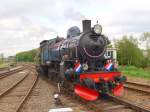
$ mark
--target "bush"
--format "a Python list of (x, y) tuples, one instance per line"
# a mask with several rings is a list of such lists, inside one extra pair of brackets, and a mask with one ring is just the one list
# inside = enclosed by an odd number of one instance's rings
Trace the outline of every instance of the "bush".
[(142, 69), (144, 68), (140, 68), (133, 66), (119, 66), (119, 70), (125, 75), (133, 77), (137, 77), (146, 78), (150, 79), (150, 71), (146, 70)]

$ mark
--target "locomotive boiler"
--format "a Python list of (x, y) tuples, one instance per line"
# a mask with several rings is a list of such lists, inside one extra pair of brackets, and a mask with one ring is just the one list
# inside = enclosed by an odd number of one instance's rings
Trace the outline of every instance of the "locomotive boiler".
[[(70, 28), (67, 33), (67, 37), (66, 39), (58, 37), (53, 39), (47, 40), (42, 41), (40, 44), (40, 69), (41, 73), (46, 74), (49, 78), (51, 80), (58, 81), (71, 82), (74, 86), (74, 92), (81, 97), (87, 100), (91, 101), (95, 100), (100, 97), (101, 94), (106, 94), (111, 93), (118, 96), (122, 94), (123, 90), (123, 84), (126, 80), (126, 78), (120, 74), (122, 73), (118, 71), (114, 68), (114, 66), (113, 62), (104, 55), (106, 51), (107, 46), (110, 42), (107, 37), (102, 34), (102, 27), (98, 23), (93, 26), (95, 27), (91, 27), (91, 20), (83, 20), (82, 23), (83, 27), (83, 31), (81, 32), (79, 28), (76, 26)], [(106, 62), (109, 60), (109, 63)]]

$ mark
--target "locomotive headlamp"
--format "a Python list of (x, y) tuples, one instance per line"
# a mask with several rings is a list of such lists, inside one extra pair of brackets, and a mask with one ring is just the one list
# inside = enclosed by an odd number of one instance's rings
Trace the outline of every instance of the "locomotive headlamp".
[(82, 67), (82, 68), (84, 71), (88, 70), (88, 65), (87, 64), (83, 64)]
[(51, 62), (50, 61), (46, 61), (46, 63), (48, 66)]
[(102, 29), (101, 25), (97, 24), (95, 25), (94, 26), (93, 31), (97, 34), (101, 34), (102, 30)]

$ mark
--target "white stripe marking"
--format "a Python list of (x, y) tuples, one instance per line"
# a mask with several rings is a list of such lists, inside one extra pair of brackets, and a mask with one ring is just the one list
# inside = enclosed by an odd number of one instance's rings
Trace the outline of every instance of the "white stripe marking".
[(74, 111), (70, 108), (59, 108), (55, 109), (50, 109), (49, 112), (72, 112)]

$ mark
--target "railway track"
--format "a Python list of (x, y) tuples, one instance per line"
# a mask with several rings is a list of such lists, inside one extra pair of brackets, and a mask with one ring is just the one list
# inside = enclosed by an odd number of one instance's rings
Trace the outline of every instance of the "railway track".
[[(110, 95), (108, 95), (105, 99), (101, 99), (94, 102), (88, 102), (82, 99), (76, 95), (74, 94), (73, 90), (69, 89), (68, 88), (68, 87), (73, 88), (72, 85), (66, 85), (67, 89), (64, 88), (63, 92), (65, 93), (64, 96), (66, 96), (62, 99), (66, 99), (63, 101), (69, 105), (66, 105), (66, 106), (74, 108), (75, 112), (80, 112), (80, 108), (81, 110), (85, 110), (87, 112), (94, 112), (92, 111), (99, 112), (150, 112), (150, 108), (146, 106), (141, 104), (122, 97), (117, 97)], [(33, 105), (33, 107), (38, 104), (35, 104), (35, 102), (33, 103), (35, 97), (36, 97), (37, 100), (40, 96), (39, 94), (38, 96), (37, 90), (33, 90), (33, 95), (31, 94), (30, 98), (27, 100), (26, 104), (22, 104), (25, 105), (22, 109), (21, 107), (21, 112), (30, 112), (31, 110), (34, 111), (34, 109), (29, 105)], [(38, 109), (35, 111), (39, 112), (42, 111), (43, 107), (41, 110), (41, 106), (39, 105)], [(72, 99), (79, 101), (80, 102), (72, 103), (73, 102)], [(53, 85), (56, 87), (56, 84)], [(45, 112), (48, 110), (43, 111)], [(131, 94), (130, 94), (131, 96), (133, 95)], [(129, 82), (128, 85), (129, 87)], [(39, 87), (38, 90), (39, 92)], [(84, 107), (86, 106), (87, 108)], [(137, 86), (136, 88), (138, 88)], [(50, 91), (52, 91), (51, 89)], [(42, 92), (44, 92), (43, 90)], [(66, 94), (67, 92), (67, 96)], [(50, 105), (49, 107), (51, 107)], [(127, 84), (126, 85), (127, 87)], [(33, 97), (33, 100), (32, 98)], [(38, 100), (37, 101), (38, 103)]]
[[(82, 99), (76, 95), (72, 89), (67, 90), (69, 89), (67, 88), (63, 88), (63, 93), (67, 93), (71, 97), (75, 99), (76, 99), (84, 104), (90, 109), (92, 109), (96, 112), (113, 112), (111, 111), (116, 112), (123, 112), (120, 110), (123, 110), (125, 112), (130, 110), (132, 112), (135, 112), (131, 110), (133, 109), (128, 108), (130, 109), (127, 108), (126, 110), (126, 106), (122, 105), (120, 105), (120, 104), (108, 99), (108, 97), (106, 96), (107, 98), (105, 99), (101, 99), (101, 98), (93, 102), (87, 102), (86, 100)], [(66, 86), (65, 84), (65, 87), (69, 87), (71, 86), (67, 84)]]
[(20, 67), (15, 68), (8, 71), (1, 72), (0, 75), (0, 79), (4, 78), (8, 76), (21, 71), (26, 69), (26, 66), (22, 67), (24, 66), (20, 66)]
[(7, 67), (3, 67), (5, 68), (0, 68), (0, 71), (6, 70), (10, 68)]
[[(88, 102), (82, 99), (76, 95), (74, 93), (72, 89), (67, 89), (69, 88), (68, 87), (72, 87), (69, 85), (65, 85), (65, 87), (66, 87), (68, 88), (64, 88), (63, 87), (65, 94), (66, 92), (69, 96), (70, 94), (70, 97), (73, 97), (78, 100), (82, 102), (87, 105), (88, 108), (92, 109), (96, 112), (113, 112), (111, 111), (116, 112), (150, 112), (150, 108), (145, 105), (141, 105), (141, 103), (136, 102), (125, 98), (123, 97), (116, 97), (112, 95), (105, 96), (104, 100), (103, 98), (101, 98), (98, 100), (94, 102)], [(131, 93), (130, 95), (132, 95)]]
[[(31, 69), (33, 69), (36, 67), (30, 67), (30, 70), (25, 70), (10, 76), (11, 77), (3, 78), (0, 82), (4, 81), (9, 82), (9, 80), (13, 79), (18, 76), (21, 76), (15, 81), (11, 81), (14, 82), (14, 83), (10, 85), (6, 88), (2, 91), (0, 91), (0, 112), (19, 112), (29, 112), (33, 111), (40, 112), (48, 112), (49, 108), (50, 109), (58, 107), (54, 104), (53, 93), (55, 90), (56, 92), (56, 88), (49, 84), (47, 81), (39, 79), (40, 83), (36, 80), (32, 79), (34, 78), (35, 71), (34, 74)], [(79, 104), (79, 102), (67, 96), (61, 96), (63, 106), (62, 104), (60, 107), (69, 107), (73, 109), (74, 111), (75, 112), (81, 112), (79, 111), (88, 112), (94, 112), (94, 111), (87, 109), (87, 107), (81, 104)], [(43, 97), (47, 97), (48, 98), (43, 98)], [(48, 86), (47, 87), (47, 88), (44, 87)], [(32, 83), (35, 82), (34, 84)], [(35, 85), (36, 82), (36, 87)], [(34, 90), (33, 88), (34, 86)], [(37, 108), (34, 108), (35, 107)]]
[[(86, 104), (89, 109), (93, 109), (96, 112), (129, 112), (150, 112), (150, 95), (148, 91), (149, 91), (149, 86), (147, 85), (142, 84), (138, 84), (131, 82), (127, 82), (125, 86), (125, 91), (126, 95), (122, 97), (116, 97), (112, 95), (105, 96), (105, 99), (101, 98), (98, 100), (94, 102), (88, 102), (82, 99), (76, 95), (72, 89), (73, 88), (74, 88), (72, 84), (67, 83), (65, 86), (64, 84), (63, 93), (67, 94), (66, 93), (72, 98), (76, 99), (80, 101), (84, 104)], [(57, 86), (55, 83), (54, 86)], [(137, 100), (138, 98), (138, 101), (135, 101)], [(136, 100), (134, 100), (135, 98)], [(71, 88), (68, 88), (69, 87)]]
[[(142, 112), (150, 112), (150, 109), (145, 103), (149, 105), (148, 102), (150, 102), (150, 97), (146, 97), (146, 100), (147, 101), (142, 100), (145, 99), (145, 98), (141, 98), (139, 101), (139, 102), (133, 100), (128, 96), (132, 96), (136, 97), (136, 99), (141, 97), (141, 95), (146, 96), (144, 95), (150, 96), (149, 93), (149, 85), (139, 84), (132, 82), (127, 82), (125, 86), (126, 89), (124, 90), (127, 92), (125, 97), (117, 97), (110, 95), (106, 96), (106, 98), (104, 99), (100, 99), (94, 102), (88, 102), (75, 95), (72, 89), (68, 89), (68, 87), (73, 88), (72, 85), (66, 85), (67, 89), (64, 88), (63, 92), (65, 92), (65, 94), (63, 97), (63, 102), (67, 103), (67, 105), (65, 106), (72, 107), (77, 111), (75, 112), (81, 112), (78, 110), (84, 110), (87, 112), (92, 112), (92, 110), (96, 112)], [(28, 98), (29, 95), (36, 83), (38, 78), (37, 77), (33, 71), (33, 69), (36, 67), (30, 67), (30, 70), (18, 80), (6, 89), (1, 92), (0, 90), (0, 112), (4, 112), (6, 111), (13, 112), (24, 111), (26, 112), (27, 111), (22, 108), (28, 108), (29, 104), (27, 107), (28, 101), (31, 98)], [(72, 103), (72, 97), (73, 98), (78, 101), (76, 103)], [(37, 92), (34, 91), (34, 93), (33, 98), (35, 98)], [(134, 91), (136, 93), (140, 94), (139, 96), (135, 94), (135, 96), (132, 92)], [(38, 109), (37, 112), (40, 112), (41, 109)], [(33, 99), (31, 101), (32, 103), (34, 99)], [(37, 96), (37, 98), (39, 97), (41, 96)], [(27, 104), (23, 104), (26, 102)], [(44, 87), (43, 85), (42, 89)], [(129, 98), (125, 98), (127, 97), (129, 97)], [(140, 102), (143, 101), (145, 102)], [(67, 96), (66, 94), (67, 92)]]
[(123, 96), (122, 97), (123, 99), (129, 101), (128, 103), (136, 104), (134, 105), (140, 108), (138, 109), (142, 108), (146, 110), (150, 111), (150, 85), (143, 84), (134, 82), (129, 82), (129, 81), (124, 85), (125, 87), (125, 91)]
[(124, 86), (126, 88), (130, 89), (141, 92), (145, 93), (150, 94), (150, 85), (144, 84), (134, 82), (130, 82), (128, 80)]
[(56, 105), (55, 102), (53, 95), (53, 93), (57, 91), (57, 88), (48, 81), (47, 78), (43, 77), (39, 77), (35, 87), (34, 88), (30, 94), (30, 98), (29, 96), (28, 98), (23, 105), (19, 112), (47, 112), (51, 109), (67, 108), (68, 107), (74, 110), (73, 112), (95, 112), (91, 109), (87, 109), (87, 107), (80, 102), (76, 100), (71, 98), (71, 97), (67, 95), (63, 95), (63, 93), (60, 98), (61, 98), (61, 103), (63, 104), (59, 105)]
[(21, 108), (23, 104), (28, 97), (31, 91), (35, 85), (38, 78), (38, 76), (34, 74), (36, 73), (31, 70), (29, 71), (31, 72), (26, 72), (20, 79), (12, 84), (9, 88), (5, 88), (5, 90), (3, 90), (0, 94), (0, 112), (18, 112)]

